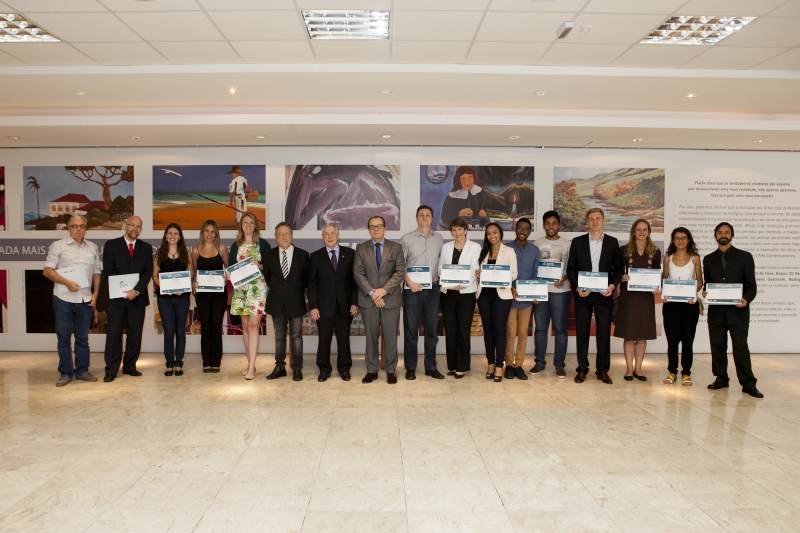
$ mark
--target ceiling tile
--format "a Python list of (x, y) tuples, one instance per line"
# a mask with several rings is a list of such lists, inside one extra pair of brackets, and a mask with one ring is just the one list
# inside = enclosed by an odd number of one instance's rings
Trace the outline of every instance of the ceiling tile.
[(586, 0), (564, 0), (542, 1), (520, 0), (493, 0), (490, 11), (523, 11), (546, 12), (578, 12), (586, 4)]
[(296, 10), (291, 11), (235, 11), (231, 12), (217, 11), (212, 11), (208, 13), (228, 40), (245, 40), (249, 41), (258, 40), (303, 40), (308, 38), (307, 31), (303, 22)]
[(677, 68), (688, 61), (709, 50), (709, 47), (701, 46), (680, 46), (658, 45), (635, 45), (613, 63), (614, 66), (652, 68)]
[(318, 62), (337, 63), (386, 63), (390, 61), (390, 49), (388, 40), (375, 41), (320, 41), (312, 41), (312, 45)]
[(476, 38), (477, 41), (507, 42), (511, 41), (534, 42), (551, 42), (556, 39), (556, 32), (563, 22), (574, 18), (574, 13), (552, 13), (490, 12), (487, 13)]
[(4, 0), (4, 3), (21, 13), (46, 12), (60, 13), (69, 12), (106, 12), (105, 8), (95, 0), (71, 0), (67, 1), (63, 0)]
[(156, 42), (150, 43), (170, 61), (175, 64), (222, 64), (241, 63), (242, 59), (238, 56), (236, 52), (229, 43), (222, 41), (213, 41), (209, 42)]
[(380, 10), (389, 11), (391, 3), (390, 0), (297, 0), (298, 7), (302, 10), (314, 9), (317, 10)]
[(195, 0), (158, 0), (157, 2), (145, 1), (115, 0), (100, 0), (103, 4), (111, 10), (116, 12), (137, 11), (146, 11), (150, 12), (159, 11), (193, 11), (201, 9)]
[(64, 43), (42, 43), (28, 44), (10, 43), (5, 46), (0, 46), (1, 50), (31, 65), (53, 66), (96, 65), (96, 62), (68, 44)]
[(408, 41), (394, 41), (392, 44), (392, 59), (394, 63), (440, 63), (444, 64), (453, 63), (463, 63), (470, 46), (470, 42)]
[(488, 42), (475, 42), (472, 47), (467, 62), (471, 64), (516, 65), (528, 65), (537, 64), (538, 61), (551, 44), (549, 43)]
[[(585, 13), (578, 16), (575, 20), (575, 28), (564, 38), (562, 42), (595, 43), (608, 43), (635, 44), (659, 26), (666, 17), (662, 15), (613, 15), (607, 14)], [(590, 30), (583, 36), (580, 30), (585, 26), (591, 26)]]
[(394, 0), (393, 11), (406, 10), (442, 10), (473, 11), (475, 10), (484, 11), (490, 0), (438, 0), (434, 3), (429, 0)]
[(3, 52), (2, 49), (5, 49), (7, 45), (0, 45), (0, 66), (14, 66), (25, 65), (25, 63), (14, 57), (10, 55)]
[(146, 65), (167, 64), (170, 62), (148, 44), (140, 42), (141, 43), (73, 43), (74, 46), (87, 55), (103, 65)]
[(483, 14), (482, 12), (472, 11), (399, 11), (392, 13), (390, 24), (390, 31), (394, 40), (418, 40), (472, 41)]
[(765, 70), (795, 70), (800, 71), (800, 48), (795, 48), (757, 65), (753, 67), (754, 69)]
[(754, 16), (763, 15), (768, 13), (787, 1), (785, 0), (690, 0), (687, 4), (680, 9), (681, 13), (687, 15), (702, 15), (706, 14), (738, 16)]
[(794, 17), (800, 17), (800, 0), (791, 0), (791, 1), (781, 6), (768, 14), (771, 16)]
[(233, 41), (231, 44), (241, 56), (246, 63), (309, 63), (314, 62), (314, 58), (309, 41)]
[(204, 12), (129, 12), (127, 13), (119, 13), (119, 17), (127, 24), (148, 41), (199, 41), (222, 40), (222, 37)]
[(544, 65), (573, 66), (605, 66), (610, 64), (626, 50), (630, 46), (621, 44), (589, 44), (567, 43), (560, 42), (553, 45), (553, 46), (537, 64)]
[(203, 8), (210, 11), (215, 10), (231, 11), (234, 10), (289, 10), (296, 9), (293, 0), (198, 0)]
[(792, 18), (774, 18), (770, 17), (756, 20), (727, 38), (716, 46), (773, 47), (792, 47), (800, 45), (800, 31), (797, 20)]
[(783, 49), (775, 48), (752, 48), (722, 47), (714, 46), (711, 50), (682, 66), (686, 68), (725, 69), (748, 69), (783, 52)]
[(584, 13), (590, 12), (609, 13), (642, 14), (670, 14), (686, 2), (686, 0), (650, 0), (646, 1), (638, 0), (591, 0), (589, 4), (583, 9)]
[(37, 13), (30, 16), (30, 20), (62, 40), (69, 42), (141, 42), (140, 38), (111, 13)]

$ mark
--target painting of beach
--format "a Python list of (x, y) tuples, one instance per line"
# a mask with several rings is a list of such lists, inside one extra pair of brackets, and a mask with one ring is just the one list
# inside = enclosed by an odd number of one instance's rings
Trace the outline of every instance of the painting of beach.
[(181, 226), (183, 231), (200, 230), (202, 223), (209, 219), (215, 220), (220, 230), (237, 229), (241, 214), (246, 211), (254, 212), (261, 230), (266, 229), (266, 171), (264, 165), (153, 165), (153, 230), (165, 229), (168, 224), (174, 222)]
[(608, 232), (628, 233), (633, 222), (638, 219), (644, 219), (651, 223), (652, 233), (664, 233), (664, 198), (665, 168), (605, 168), (583, 167), (554, 167), (553, 209), (561, 215), (561, 230), (568, 232), (579, 232), (588, 230), (585, 224), (586, 213), (589, 209), (598, 207), (603, 209), (605, 216), (604, 230)]

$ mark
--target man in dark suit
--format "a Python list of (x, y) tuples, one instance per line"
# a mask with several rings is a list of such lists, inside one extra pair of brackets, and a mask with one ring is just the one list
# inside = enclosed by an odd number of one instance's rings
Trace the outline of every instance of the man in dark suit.
[(384, 239), (385, 221), (381, 216), (369, 218), (368, 227), (372, 238), (356, 247), (354, 266), (354, 276), (358, 289), (358, 301), (366, 331), (366, 349), (365, 360), (368, 371), (361, 383), (370, 383), (377, 379), (379, 366), (379, 335), (382, 330), (386, 346), (386, 363), (387, 383), (393, 384), (397, 383), (396, 368), (398, 360), (397, 339), (399, 325), (400, 309), (403, 303), (401, 284), (405, 275), (405, 261), (401, 244)]
[[(716, 379), (707, 389), (716, 390), (729, 387), (727, 347), (727, 338), (729, 332), (733, 346), (733, 357), (738, 379), (745, 393), (757, 398), (765, 397), (756, 387), (756, 379), (752, 371), (750, 353), (747, 342), (749, 327), (749, 303), (754, 300), (757, 294), (754, 260), (751, 254), (732, 246), (731, 241), (734, 235), (733, 227), (727, 221), (716, 225), (714, 236), (719, 248), (706, 256), (703, 261), (704, 283), (742, 283), (742, 297), (736, 305), (708, 305), (708, 325), (712, 359), (712, 371)], [(703, 298), (707, 296), (706, 288), (704, 284)]]
[[(103, 269), (102, 273), (107, 285), (109, 276), (132, 274), (138, 274), (139, 278), (134, 288), (126, 292), (123, 298), (108, 299), (106, 305), (107, 319), (107, 332), (104, 357), (106, 362), (104, 382), (112, 382), (116, 377), (122, 360), (122, 373), (133, 376), (143, 375), (135, 368), (139, 357), (146, 308), (150, 303), (148, 289), (153, 269), (153, 248), (149, 243), (137, 239), (143, 227), (139, 216), (130, 216), (124, 224), (125, 234), (121, 237), (107, 241), (103, 249)], [(127, 320), (127, 336), (123, 358), (122, 349), (123, 327)]]
[(309, 255), (306, 251), (292, 245), (293, 233), (291, 226), (286, 222), (280, 222), (275, 229), (275, 236), (278, 246), (267, 251), (264, 263), (264, 277), (269, 288), (265, 309), (267, 313), (271, 315), (275, 332), (275, 365), (274, 371), (265, 378), (271, 380), (287, 376), (285, 368), (287, 325), (292, 342), (291, 349), (292, 355), (291, 366), (293, 370), (293, 381), (302, 381), (303, 349), (302, 322), (306, 309), (305, 293), (308, 277)]
[(326, 246), (310, 254), (308, 296), (311, 318), (317, 322), (319, 340), (317, 352), (317, 365), (320, 371), (318, 382), (324, 382), (330, 377), (332, 369), (330, 360), (332, 336), (336, 331), (337, 347), (337, 369), (343, 381), (351, 381), (350, 371), (352, 364), (349, 336), (353, 316), (358, 312), (357, 288), (353, 275), (355, 251), (347, 247), (339, 247), (339, 228), (334, 224), (325, 224), (322, 229), (322, 239)]
[[(567, 271), (571, 286), (575, 287), (578, 297), (575, 301), (577, 357), (578, 361), (577, 373), (574, 379), (575, 383), (583, 383), (589, 370), (588, 353), (592, 313), (594, 312), (596, 327), (596, 378), (606, 384), (613, 384), (612, 380), (608, 374), (610, 367), (610, 330), (613, 301), (612, 293), (620, 282), (623, 275), (623, 264), (617, 239), (609, 235), (603, 233), (604, 213), (601, 208), (592, 208), (587, 213), (587, 222), (589, 233), (573, 239), (570, 248)], [(578, 276), (579, 271), (592, 272), (604, 272), (608, 274), (608, 287), (602, 292), (593, 292), (579, 289)]]

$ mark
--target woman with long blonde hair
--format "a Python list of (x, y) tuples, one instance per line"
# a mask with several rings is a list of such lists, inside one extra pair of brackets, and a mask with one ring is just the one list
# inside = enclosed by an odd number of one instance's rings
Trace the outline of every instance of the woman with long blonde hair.
[[(204, 373), (219, 373), (222, 355), (222, 323), (227, 302), (227, 296), (226, 292), (195, 292), (195, 298), (199, 320), (201, 325), (201, 351)], [(217, 223), (213, 220), (207, 220), (201, 226), (199, 243), (192, 251), (191, 258), (195, 273), (201, 270), (224, 270), (229, 264), (229, 252), (227, 246), (221, 243)], [(192, 288), (197, 291), (198, 285), (196, 277)]]

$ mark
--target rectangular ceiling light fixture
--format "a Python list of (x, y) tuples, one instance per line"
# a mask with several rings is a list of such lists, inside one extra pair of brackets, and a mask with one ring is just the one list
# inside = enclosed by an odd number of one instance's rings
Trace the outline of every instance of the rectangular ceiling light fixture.
[(33, 23), (27, 20), (22, 16), (18, 14), (6, 14), (0, 13), (0, 42), (60, 42), (60, 40), (41, 28), (38, 27)]
[(758, 17), (702, 16), (676, 16), (669, 19), (649, 35), (640, 41), (640, 44), (706, 45), (713, 45), (717, 43), (736, 32), (756, 19)]
[(308, 10), (302, 12), (310, 39), (333, 40), (386, 40), (389, 36), (389, 12), (385, 11), (350, 10)]

